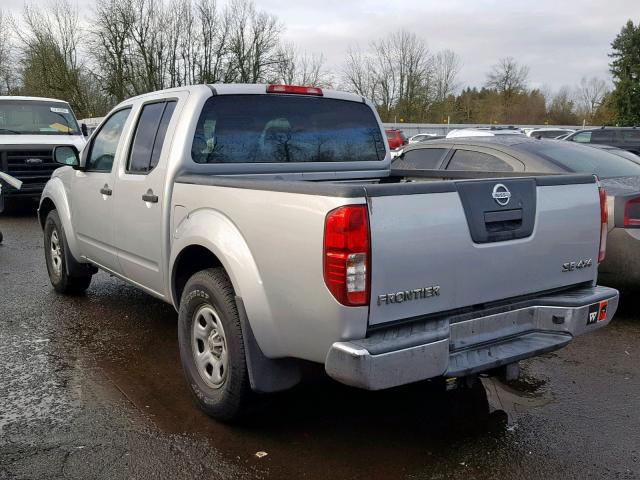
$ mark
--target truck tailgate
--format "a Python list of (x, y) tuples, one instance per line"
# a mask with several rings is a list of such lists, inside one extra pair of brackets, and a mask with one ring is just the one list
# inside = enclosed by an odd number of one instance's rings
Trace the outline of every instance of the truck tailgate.
[[(420, 188), (413, 187), (404, 194), (400, 185), (397, 193), (369, 197), (371, 240), (371, 299), (369, 325), (374, 325), (551, 290), (571, 285), (594, 281), (596, 277), (600, 230), (599, 196), (595, 179), (583, 176), (511, 178), (451, 182), (450, 189), (430, 189), (428, 181)], [(564, 269), (566, 262), (573, 266)]]

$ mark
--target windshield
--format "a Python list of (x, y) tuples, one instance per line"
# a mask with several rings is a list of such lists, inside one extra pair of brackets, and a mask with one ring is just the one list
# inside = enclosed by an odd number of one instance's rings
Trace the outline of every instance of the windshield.
[(0, 134), (27, 134), (50, 135), (70, 134), (79, 135), (80, 131), (75, 118), (68, 104), (61, 102), (35, 101), (28, 100), (0, 100)]
[(627, 176), (640, 176), (640, 165), (626, 159), (603, 150), (568, 142), (551, 140), (545, 141), (529, 142), (518, 145), (518, 147), (538, 155), (572, 172), (594, 174), (603, 179), (608, 178)]
[(259, 163), (379, 161), (384, 159), (386, 152), (380, 128), (371, 108), (364, 103), (316, 97), (277, 95), (223, 95), (208, 99), (204, 106), (197, 125), (192, 144), (192, 157), (196, 163)]

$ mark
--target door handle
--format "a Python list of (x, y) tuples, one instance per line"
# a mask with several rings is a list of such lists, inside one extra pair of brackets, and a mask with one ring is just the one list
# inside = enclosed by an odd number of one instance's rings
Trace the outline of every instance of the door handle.
[(154, 194), (152, 190), (150, 189), (146, 192), (147, 193), (142, 195), (142, 200), (146, 202), (153, 203), (157, 203), (158, 201), (158, 196)]
[(111, 196), (112, 194), (112, 189), (107, 185), (109, 184), (105, 184), (100, 190), (100, 193), (104, 195)]

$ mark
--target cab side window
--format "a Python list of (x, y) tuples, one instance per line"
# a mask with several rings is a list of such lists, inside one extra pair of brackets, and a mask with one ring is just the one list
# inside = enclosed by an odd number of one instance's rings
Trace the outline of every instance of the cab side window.
[(112, 168), (117, 148), (122, 132), (123, 128), (130, 113), (131, 109), (127, 108), (117, 112), (107, 119), (93, 139), (86, 163), (86, 171), (110, 172)]
[(487, 153), (464, 150), (456, 150), (451, 160), (446, 168), (448, 170), (477, 171), (487, 171), (491, 172), (510, 171), (514, 171), (513, 167), (503, 160)]
[(162, 101), (143, 105), (138, 121), (128, 159), (127, 168), (127, 173), (148, 173), (157, 165), (163, 145), (167, 130), (168, 125), (176, 105), (176, 101)]

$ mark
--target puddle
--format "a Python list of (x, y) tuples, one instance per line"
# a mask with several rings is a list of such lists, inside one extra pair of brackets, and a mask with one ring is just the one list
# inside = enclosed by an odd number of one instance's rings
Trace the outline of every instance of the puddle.
[(517, 380), (506, 383), (502, 382), (498, 377), (481, 377), (480, 379), (487, 395), (487, 400), (492, 411), (496, 411), (503, 412), (508, 425), (507, 430), (512, 432), (517, 423), (518, 417), (522, 414), (534, 408), (542, 407), (553, 401), (553, 395), (546, 387), (546, 381), (529, 375), (526, 371), (521, 370), (521, 374)]

